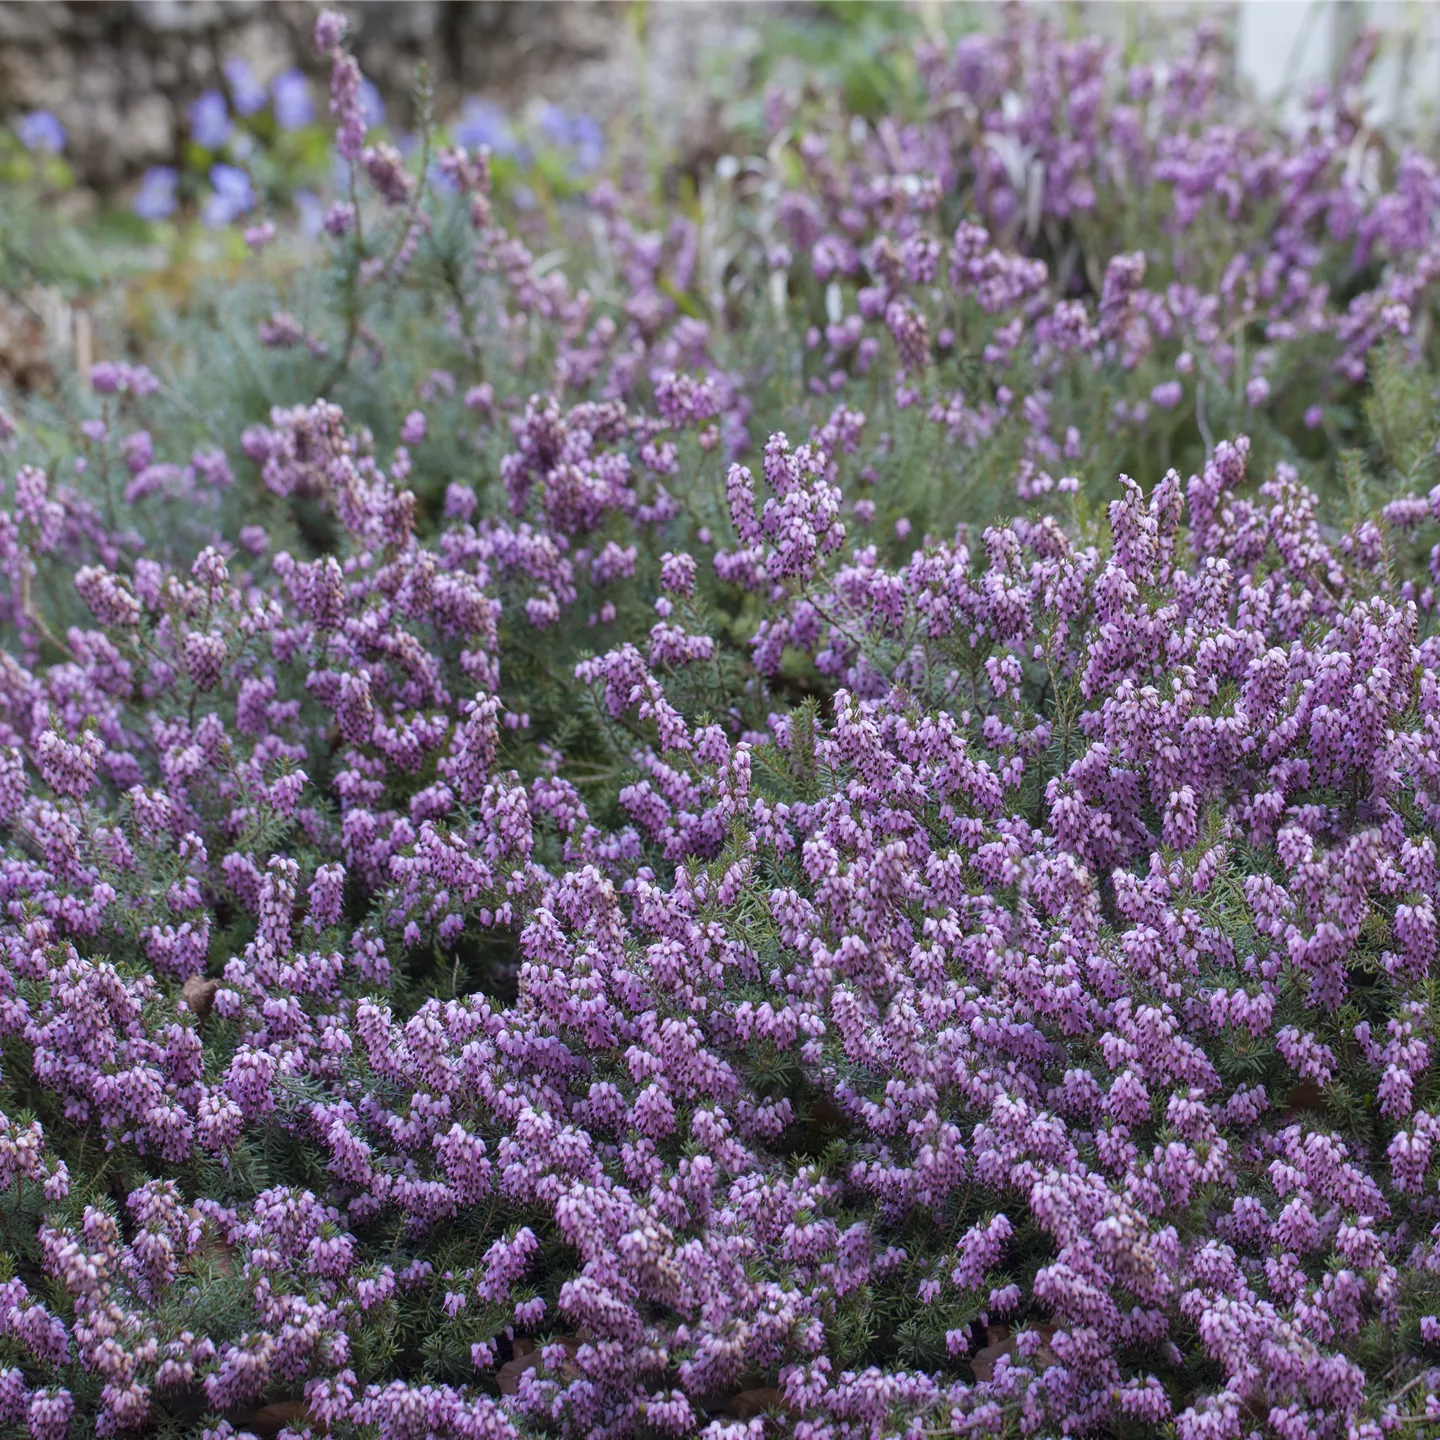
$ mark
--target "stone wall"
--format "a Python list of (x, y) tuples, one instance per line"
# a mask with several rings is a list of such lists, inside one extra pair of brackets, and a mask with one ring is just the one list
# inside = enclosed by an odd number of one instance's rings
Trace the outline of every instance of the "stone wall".
[[(645, 95), (661, 140), (683, 147), (701, 143), (714, 113), (714, 88), (697, 83), (713, 59), (741, 47), (761, 5), (675, 4), (635, 6), (591, 0), (562, 3), (505, 3), (501, 0), (412, 0), (408, 3), (349, 4), (354, 48), (367, 75), (376, 82), (399, 123), (407, 123), (417, 62), (428, 61), (442, 118), (468, 94), (481, 94), (513, 111), (539, 98), (633, 131)], [(234, 55), (247, 60), (262, 83), (297, 64), (315, 77), (317, 99), (324, 94), (325, 73), (315, 60), (310, 38), (318, 5), (302, 0), (49, 0), (0, 0), (0, 124), (30, 109), (50, 109), (70, 132), (69, 152), (82, 184), (103, 191), (122, 187), (149, 165), (173, 160), (185, 139), (185, 106), (207, 87), (220, 84), (221, 64)]]

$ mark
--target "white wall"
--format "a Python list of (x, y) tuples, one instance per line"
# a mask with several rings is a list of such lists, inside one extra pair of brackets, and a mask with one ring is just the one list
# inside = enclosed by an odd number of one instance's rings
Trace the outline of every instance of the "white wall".
[(1241, 76), (1263, 98), (1280, 101), (1289, 115), (1298, 116), (1306, 91), (1318, 83), (1329, 83), (1351, 42), (1362, 28), (1373, 28), (1381, 34), (1380, 50), (1370, 73), (1367, 94), (1374, 119), (1412, 133), (1433, 132), (1440, 95), (1440, 6), (1420, 0), (1241, 0), (1236, 9), (1237, 61)]

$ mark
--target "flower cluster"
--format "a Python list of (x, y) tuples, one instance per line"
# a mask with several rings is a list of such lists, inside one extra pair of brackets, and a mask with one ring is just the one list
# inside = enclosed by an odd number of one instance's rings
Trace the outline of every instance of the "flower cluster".
[[(789, 239), (758, 247), (769, 329), (731, 333), (725, 267), (690, 216), (654, 227), (644, 197), (597, 183), (583, 215), (622, 299), (535, 258), (527, 215), (503, 213), (484, 151), (444, 150), (432, 178), (366, 137), (360, 73), (330, 12), (316, 26), (353, 189), (330, 214), (338, 313), (266, 303), (248, 363), (270, 384), (230, 403), (204, 357), (96, 365), (70, 431), (39, 409), (5, 426), (0, 534), (0, 1291), (0, 1423), (41, 1440), (148, 1433), (444, 1440), (1075, 1435), (1370, 1440), (1440, 1427), (1440, 995), (1436, 988), (1440, 862), (1440, 495), (1423, 326), (1436, 261), (1426, 161), (1402, 159), (1388, 188), (1357, 181), (1351, 89), (1326, 100), (1298, 146), (1222, 124), (1213, 36), (1167, 71), (1133, 70), (1117, 95), (1103, 47), (1059, 42), (1027, 18), (919, 62), (935, 104), (924, 123), (795, 133), (796, 185), (757, 204)], [(1339, 495), (1282, 424), (1207, 433), (1305, 383), (1307, 407), (1357, 393), (1354, 360), (1373, 378)], [(1162, 195), (1161, 244), (1114, 244), (1090, 277), (1069, 239)], [(1211, 231), (1266, 216), (1273, 248), (1216, 257)], [(1117, 471), (1161, 440), (1196, 463)], [(1357, 246), (1345, 309), (1324, 275)]]

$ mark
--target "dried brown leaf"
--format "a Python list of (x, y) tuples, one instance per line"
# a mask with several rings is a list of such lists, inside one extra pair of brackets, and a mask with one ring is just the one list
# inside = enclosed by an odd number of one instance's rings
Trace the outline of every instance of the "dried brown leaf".
[(782, 1392), (775, 1386), (764, 1386), (743, 1391), (732, 1396), (725, 1406), (723, 1412), (726, 1417), (744, 1421), (768, 1411), (786, 1408)]
[[(497, 1385), (502, 1395), (514, 1395), (518, 1393), (520, 1379), (523, 1374), (540, 1367), (542, 1361), (541, 1350), (533, 1340), (518, 1339), (514, 1341), (515, 1358), (501, 1366), (497, 1372)], [(575, 1336), (554, 1336), (547, 1344), (563, 1344), (570, 1358), (560, 1367), (560, 1375), (567, 1380), (580, 1378), (581, 1371), (572, 1361), (580, 1346), (580, 1342)], [(522, 1343), (530, 1348), (522, 1351)]]
[(181, 990), (181, 996), (197, 1019), (203, 1021), (210, 1013), (220, 982), (216, 979), (203, 977), (197, 974), (192, 976), (185, 981)]
[(304, 1400), (284, 1400), (268, 1404), (233, 1421), (237, 1428), (251, 1431), (264, 1440), (277, 1435), (284, 1427), (292, 1425), (302, 1425), (312, 1420)]
[(1281, 1116), (1282, 1121), (1295, 1118), (1298, 1113), (1303, 1111), (1323, 1113), (1327, 1109), (1323, 1091), (1313, 1080), (1307, 1078), (1295, 1085), (1286, 1096)]
[[(1017, 1355), (1018, 1337), (1009, 1333), (1006, 1326), (990, 1325), (987, 1330), (991, 1341), (971, 1358), (970, 1364), (978, 1381), (987, 1382), (993, 1379), (996, 1364), (1003, 1355)], [(1055, 1332), (1055, 1327), (1037, 1326), (1032, 1328), (1040, 1334), (1044, 1343), (1025, 1363), (1039, 1372), (1060, 1362), (1049, 1344)], [(1006, 1332), (1001, 1338), (995, 1338), (1000, 1331)]]

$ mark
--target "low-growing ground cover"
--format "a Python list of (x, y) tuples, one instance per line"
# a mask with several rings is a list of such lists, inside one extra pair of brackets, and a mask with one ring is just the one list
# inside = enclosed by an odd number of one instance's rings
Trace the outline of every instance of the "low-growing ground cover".
[(5, 412), (0, 698), (1, 1422), (32, 1434), (434, 1436), (986, 1436), (1375, 1437), (1440, 1430), (1439, 1092), (1432, 1065), (1440, 752), (1434, 305), (1437, 169), (1365, 127), (1361, 52), (1293, 135), (1237, 109), (1218, 33), (1153, 66), (1015, 12), (995, 31), (915, 51), (915, 95), (869, 120), (831, 91), (767, 96), (764, 156), (725, 160), (667, 205), (644, 176), (596, 179), (559, 198), (495, 185), (487, 154), (424, 139), (409, 158), (369, 128), (339, 15), (321, 17), (343, 186), (324, 211), (326, 269), (296, 266), (268, 219), (248, 217), (252, 265), (150, 315), (138, 347)]

